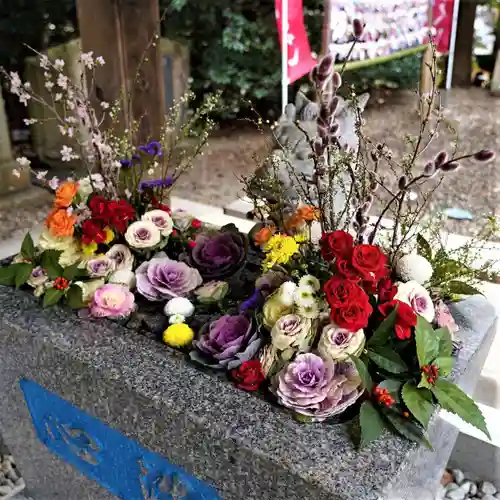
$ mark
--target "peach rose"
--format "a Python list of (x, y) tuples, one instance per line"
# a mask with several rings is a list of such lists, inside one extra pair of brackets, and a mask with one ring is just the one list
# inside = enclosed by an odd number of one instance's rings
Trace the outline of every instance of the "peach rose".
[(66, 208), (70, 206), (75, 195), (77, 194), (78, 184), (73, 182), (64, 182), (56, 191), (56, 198), (54, 204), (56, 208)]
[(68, 236), (72, 236), (74, 232), (74, 226), (77, 220), (75, 216), (68, 214), (66, 209), (55, 208), (46, 218), (46, 225), (53, 236), (58, 237)]

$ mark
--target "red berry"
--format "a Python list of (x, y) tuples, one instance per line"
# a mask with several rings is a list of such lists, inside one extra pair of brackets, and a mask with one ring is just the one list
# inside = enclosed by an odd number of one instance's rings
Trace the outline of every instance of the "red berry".
[(200, 229), (201, 227), (201, 221), (197, 219), (193, 219), (191, 222), (191, 225), (193, 229)]
[(190, 240), (188, 241), (188, 245), (190, 248), (194, 248), (196, 246), (196, 242), (194, 240)]

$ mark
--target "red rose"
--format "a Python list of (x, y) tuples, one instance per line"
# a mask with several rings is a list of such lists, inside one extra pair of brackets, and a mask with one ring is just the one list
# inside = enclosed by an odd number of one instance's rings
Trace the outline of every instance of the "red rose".
[(89, 245), (93, 242), (100, 244), (105, 242), (107, 236), (102, 227), (100, 223), (90, 219), (86, 220), (82, 223), (82, 241), (85, 245)]
[(202, 224), (200, 220), (196, 219), (193, 219), (191, 222), (191, 227), (196, 230), (200, 229)]
[(349, 258), (353, 247), (353, 237), (348, 233), (344, 231), (333, 231), (335, 232), (323, 233), (320, 240), (321, 253), (324, 259), (330, 261), (334, 259)]
[(237, 368), (231, 372), (231, 376), (234, 380), (238, 388), (248, 391), (256, 391), (265, 379), (262, 369), (261, 364), (259, 360), (252, 360), (244, 362)]
[(378, 285), (378, 299), (380, 303), (388, 302), (392, 301), (397, 293), (397, 286), (388, 278), (382, 278)]
[(335, 263), (336, 268), (338, 273), (345, 278), (351, 280), (359, 282), (360, 278), (357, 272), (351, 265), (349, 261), (344, 259), (337, 259)]
[(95, 196), (91, 198), (89, 203), (89, 207), (92, 213), (93, 218), (96, 219), (102, 220), (107, 222), (108, 216), (108, 203), (103, 196)]
[(108, 204), (108, 209), (109, 217), (107, 222), (110, 226), (116, 230), (121, 233), (125, 232), (128, 226), (128, 223), (136, 218), (135, 210), (129, 203), (124, 200), (120, 200), (116, 201), (110, 201)]
[(154, 197), (153, 196), (151, 203), (153, 207), (153, 208), (157, 209), (162, 210), (170, 214), (171, 212), (171, 210), (169, 206), (160, 202)]
[(369, 318), (373, 311), (372, 307), (368, 301), (360, 299), (360, 300), (351, 303), (339, 308), (332, 310), (331, 317), (335, 324), (352, 332), (356, 332), (361, 329), (366, 327), (368, 324)]
[(328, 303), (332, 309), (339, 308), (354, 302), (363, 301), (367, 301), (368, 299), (364, 291), (355, 281), (343, 278), (344, 277), (334, 276), (325, 284), (323, 289)]
[(354, 247), (351, 261), (352, 265), (364, 279), (372, 281), (375, 280), (379, 280), (385, 273), (385, 269), (387, 262), (387, 258), (377, 246), (366, 244), (361, 244)]
[(397, 306), (395, 329), (396, 336), (401, 340), (403, 340), (411, 338), (411, 329), (417, 325), (417, 315), (409, 305), (398, 300), (391, 300), (393, 301), (379, 305), (378, 309), (384, 317), (388, 316), (394, 309)]

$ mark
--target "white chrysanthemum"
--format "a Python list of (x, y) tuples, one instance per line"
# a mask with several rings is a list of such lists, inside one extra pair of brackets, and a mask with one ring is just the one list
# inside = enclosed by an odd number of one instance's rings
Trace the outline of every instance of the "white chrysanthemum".
[(311, 306), (317, 302), (314, 296), (314, 289), (308, 285), (304, 285), (297, 288), (294, 293), (294, 302), (297, 306), (302, 307), (306, 307)]
[(175, 297), (168, 301), (164, 308), (164, 312), (166, 316), (182, 315), (184, 318), (188, 318), (194, 314), (195, 308), (189, 299), (182, 297)]
[(304, 275), (299, 281), (299, 287), (307, 286), (312, 287), (312, 289), (316, 292), (320, 290), (321, 286), (319, 281), (315, 276), (311, 275)]
[(287, 281), (281, 285), (278, 294), (278, 296), (280, 303), (286, 306), (292, 306), (294, 303), (294, 293), (298, 286), (292, 281)]
[(183, 315), (179, 314), (174, 314), (169, 317), (169, 324), (173, 325), (174, 324), (179, 324), (184, 323), (185, 319), (186, 319)]
[(399, 259), (396, 264), (396, 273), (403, 282), (414, 281), (422, 285), (428, 281), (432, 277), (433, 271), (431, 263), (423, 256), (416, 254), (408, 254)]
[(320, 313), (319, 308), (316, 302), (315, 302), (311, 305), (303, 307), (299, 307), (297, 314), (306, 318), (311, 319), (316, 319), (319, 317)]

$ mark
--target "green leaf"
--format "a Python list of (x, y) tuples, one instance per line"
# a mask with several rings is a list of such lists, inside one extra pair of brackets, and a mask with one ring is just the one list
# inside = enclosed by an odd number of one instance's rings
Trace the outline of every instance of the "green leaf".
[(432, 393), (427, 389), (419, 389), (411, 382), (407, 382), (403, 387), (402, 394), (403, 402), (416, 419), (426, 428), (428, 427), (429, 421), (435, 409), (435, 407), (432, 401)]
[(418, 254), (426, 258), (427, 260), (432, 261), (432, 249), (429, 243), (421, 234), (417, 234), (416, 240), (417, 242), (417, 250)]
[(32, 263), (20, 263), (12, 266), (16, 268), (15, 273), (15, 282), (16, 288), (18, 288), (27, 282), (30, 277), (34, 267)]
[(293, 416), (294, 420), (301, 423), (308, 424), (312, 423), (312, 418), (309, 416), (298, 413), (294, 413)]
[(64, 291), (62, 290), (58, 290), (54, 288), (49, 288), (44, 295), (43, 300), (43, 307), (45, 308), (57, 304), (64, 295)]
[(367, 345), (368, 347), (385, 345), (389, 340), (393, 332), (396, 321), (397, 309), (397, 305), (392, 312), (388, 315), (375, 331), (371, 338), (368, 340)]
[(25, 259), (29, 259), (32, 260), (35, 258), (36, 254), (36, 249), (32, 238), (30, 234), (31, 233), (27, 233), (24, 238), (21, 248), (21, 254)]
[(62, 277), (63, 277), (69, 281), (72, 281), (77, 275), (79, 271), (79, 267), (80, 261), (79, 261), (74, 264), (68, 267), (63, 269)]
[(451, 336), (449, 329), (445, 327), (446, 328), (440, 328), (434, 331), (435, 334), (438, 338), (439, 343), (438, 354), (439, 357), (451, 357), (453, 350), (453, 344)]
[(408, 440), (413, 441), (425, 446), (430, 449), (433, 449), (423, 429), (418, 426), (413, 422), (409, 419), (404, 418), (397, 414), (391, 412), (387, 412), (385, 416), (397, 432)]
[(439, 375), (447, 377), (446, 376), (450, 375), (454, 365), (454, 361), (453, 357), (449, 356), (444, 356), (446, 357), (439, 357), (434, 361), (437, 366), (438, 366), (439, 370)]
[(72, 285), (68, 290), (66, 296), (66, 301), (69, 307), (73, 309), (81, 309), (86, 307), (87, 305), (83, 300), (83, 291), (81, 287), (77, 285)]
[(391, 393), (399, 393), (403, 382), (396, 380), (391, 379), (387, 379), (382, 381), (382, 382), (378, 384), (378, 387), (386, 389)]
[(13, 286), (15, 281), (16, 272), (15, 263), (4, 267), (0, 267), (0, 285), (9, 286)]
[(363, 381), (364, 386), (366, 390), (371, 391), (373, 386), (373, 382), (369, 373), (367, 366), (363, 360), (354, 356), (349, 357), (355, 365), (359, 375)]
[(54, 279), (62, 276), (63, 268), (59, 264), (59, 258), (62, 252), (53, 250), (48, 250), (42, 253), (41, 265), (47, 274), (50, 279)]
[(379, 438), (383, 431), (386, 427), (385, 423), (376, 407), (370, 401), (366, 401), (361, 405), (360, 414), (361, 440), (361, 447)]
[(430, 364), (439, 354), (439, 341), (430, 323), (426, 321), (422, 316), (418, 316), (417, 321), (417, 325), (415, 331), (415, 335), (418, 359), (419, 361), (420, 367)]
[(465, 421), (485, 433), (488, 438), (491, 439), (483, 416), (480, 410), (474, 401), (457, 386), (449, 381), (442, 379), (438, 379), (431, 390), (442, 408), (457, 415)]
[(367, 354), (368, 358), (374, 362), (378, 366), (384, 370), (391, 373), (397, 374), (404, 373), (408, 371), (408, 367), (398, 354), (389, 347), (377, 347), (376, 351), (368, 349)]
[(476, 288), (466, 283), (456, 280), (454, 280), (447, 283), (447, 288), (449, 292), (453, 294), (464, 295), (483, 295), (483, 293)]

